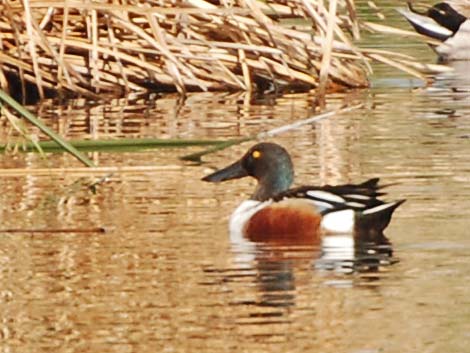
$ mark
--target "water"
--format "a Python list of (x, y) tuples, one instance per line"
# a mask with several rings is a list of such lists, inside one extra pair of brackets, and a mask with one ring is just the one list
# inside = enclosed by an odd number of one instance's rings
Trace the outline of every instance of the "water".
[[(226, 225), (231, 211), (254, 189), (252, 180), (240, 180), (218, 185), (203, 183), (199, 178), (239, 157), (252, 143), (248, 143), (205, 157), (202, 166), (180, 161), (178, 157), (201, 149), (167, 149), (137, 152), (88, 154), (101, 167), (120, 167), (120, 171), (84, 172), (78, 163), (68, 156), (55, 154), (43, 159), (36, 153), (1, 156), (0, 269), (0, 352), (233, 352), (303, 352), (307, 351), (358, 353), (393, 352), (465, 352), (470, 342), (469, 275), (470, 245), (468, 213), (470, 208), (470, 105), (466, 70), (459, 76), (443, 75), (429, 88), (393, 70), (378, 67), (370, 88), (329, 96), (328, 107), (333, 110), (345, 102), (362, 103), (363, 108), (272, 138), (290, 151), (295, 163), (297, 184), (358, 182), (375, 176), (395, 185), (388, 188), (388, 199), (408, 199), (397, 211), (386, 233), (392, 244), (393, 256), (372, 254), (357, 267), (351, 266), (351, 252), (325, 252), (326, 244), (251, 244), (231, 241)], [(170, 95), (149, 100), (138, 99), (116, 100), (98, 106), (81, 100), (59, 107), (48, 101), (38, 106), (38, 114), (53, 128), (70, 138), (158, 137), (163, 138), (230, 138), (250, 135), (313, 115), (313, 97), (303, 93), (258, 101), (241, 93), (192, 94), (184, 103)], [(432, 63), (433, 55), (424, 45), (406, 43), (406, 50), (424, 54), (422, 59)], [(109, 178), (92, 193), (84, 185), (105, 175)], [(373, 46), (381, 40), (375, 37), (366, 42)], [(1, 134), (4, 140), (8, 132), (5, 124)]]

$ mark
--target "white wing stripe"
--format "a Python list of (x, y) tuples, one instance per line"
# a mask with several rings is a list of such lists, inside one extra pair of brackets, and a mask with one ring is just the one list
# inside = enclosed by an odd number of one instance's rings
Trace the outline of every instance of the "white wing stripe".
[(332, 209), (334, 206), (329, 203), (321, 201), (313, 200), (307, 200), (312, 203), (317, 207), (321, 209)]
[(370, 196), (357, 194), (345, 194), (344, 197), (359, 200), (370, 200), (371, 198)]
[(318, 190), (310, 190), (306, 192), (308, 196), (319, 199), (324, 200), (327, 202), (344, 203), (345, 201), (346, 200), (339, 196), (329, 192)]
[(364, 215), (371, 214), (378, 212), (380, 212), (390, 207), (392, 207), (396, 205), (396, 202), (391, 202), (393, 203), (388, 203), (384, 204), (368, 209), (364, 211), (363, 212)]
[(366, 206), (366, 205), (356, 202), (348, 202), (345, 204), (351, 207), (361, 208), (365, 208)]

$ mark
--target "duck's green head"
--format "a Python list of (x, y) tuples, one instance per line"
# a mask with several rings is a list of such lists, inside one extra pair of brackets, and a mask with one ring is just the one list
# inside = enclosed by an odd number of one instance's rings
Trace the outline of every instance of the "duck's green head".
[(218, 182), (250, 176), (255, 177), (258, 181), (257, 187), (251, 198), (255, 200), (263, 201), (268, 199), (279, 193), (288, 189), (294, 180), (293, 164), (288, 152), (278, 144), (270, 143), (259, 143), (249, 149), (245, 155), (239, 160), (232, 164), (205, 177), (201, 180), (211, 182)]

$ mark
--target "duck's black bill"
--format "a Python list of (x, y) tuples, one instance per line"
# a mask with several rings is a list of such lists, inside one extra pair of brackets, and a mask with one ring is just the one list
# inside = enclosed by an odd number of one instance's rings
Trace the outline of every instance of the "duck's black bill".
[(238, 161), (224, 168), (202, 178), (203, 181), (212, 182), (220, 182), (233, 179), (236, 179), (248, 176), (247, 171), (243, 167), (241, 161)]

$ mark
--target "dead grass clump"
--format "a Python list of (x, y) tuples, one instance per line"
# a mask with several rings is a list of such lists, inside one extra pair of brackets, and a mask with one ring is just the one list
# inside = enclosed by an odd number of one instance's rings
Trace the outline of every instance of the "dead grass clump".
[(266, 90), (286, 87), (300, 89), (318, 89), (320, 93), (339, 87), (362, 87), (367, 85), (368, 60), (378, 60), (420, 77), (423, 70), (408, 58), (395, 53), (358, 49), (351, 42), (349, 33), (359, 37), (359, 28), (353, 0), (331, 0), (327, 3), (315, 0), (289, 0), (273, 1), (243, 0), (173, 0), (83, 1), (5, 0), (0, 3), (0, 86), (11, 90), (12, 76), (19, 82), (24, 97), (29, 84), (35, 86), (40, 97), (48, 91), (94, 96), (106, 94), (122, 94), (133, 91), (177, 89), (182, 95), (188, 90)]

